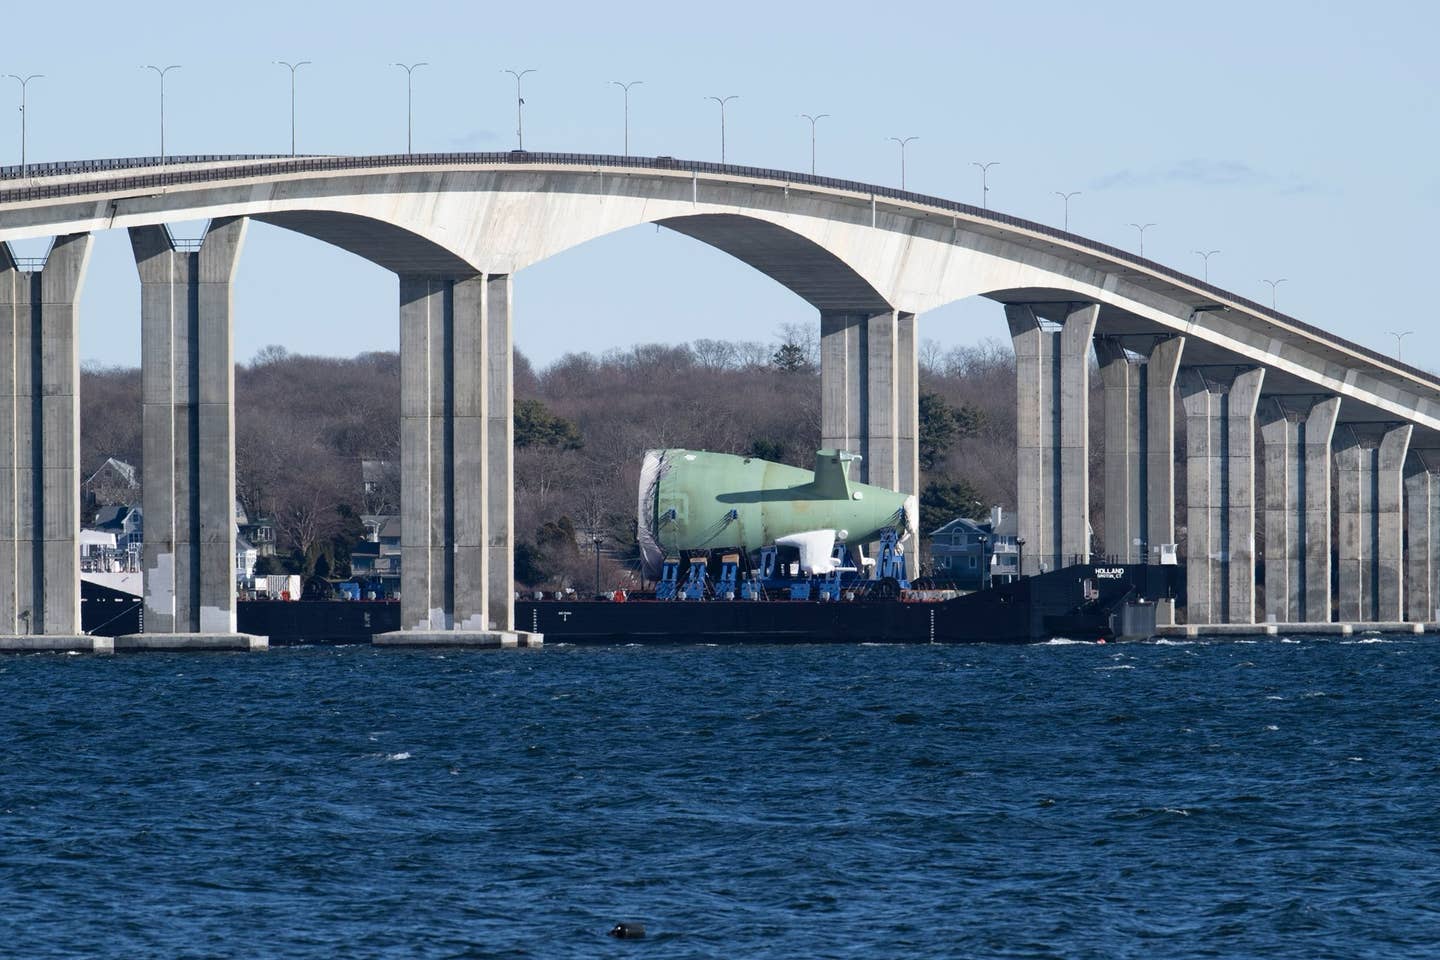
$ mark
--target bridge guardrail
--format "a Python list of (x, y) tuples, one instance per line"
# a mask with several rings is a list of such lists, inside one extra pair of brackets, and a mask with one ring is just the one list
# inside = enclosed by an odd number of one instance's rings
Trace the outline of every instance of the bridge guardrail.
[[(593, 166), (599, 168), (644, 169), (744, 177), (774, 182), (780, 186), (814, 186), (933, 208), (985, 222), (1014, 227), (1071, 244), (1082, 251), (1126, 263), (1196, 289), (1241, 307), (1260, 318), (1286, 324), (1333, 346), (1352, 351), (1423, 380), (1440, 392), (1440, 384), (1435, 375), (1366, 347), (1334, 336), (1325, 330), (1167, 266), (1114, 247), (1048, 225), (954, 201), (878, 185), (767, 168), (660, 157), (618, 156), (601, 154), (510, 151), (505, 152), (404, 154), (366, 156), (206, 155), (82, 161), (60, 164), (30, 164), (30, 178), (47, 169), (50, 176), (161, 166), (161, 172), (129, 177), (0, 189), (0, 203), (63, 198), (101, 191), (138, 190), (221, 181), (249, 174), (276, 175), (415, 166), (495, 166), (522, 163)], [(220, 162), (250, 165), (216, 169), (170, 170), (177, 165)], [(20, 167), (0, 168), (0, 182), (20, 177)]]

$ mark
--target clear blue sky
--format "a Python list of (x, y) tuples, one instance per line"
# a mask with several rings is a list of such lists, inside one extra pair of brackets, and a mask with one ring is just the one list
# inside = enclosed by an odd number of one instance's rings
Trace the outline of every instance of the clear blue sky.
[[(167, 149), (173, 153), (269, 152), (288, 149), (288, 73), (272, 59), (313, 59), (300, 75), (300, 152), (358, 154), (404, 150), (404, 75), (391, 61), (430, 61), (415, 77), (416, 150), (493, 150), (513, 147), (514, 83), (502, 68), (538, 68), (525, 82), (527, 148), (619, 153), (622, 97), (609, 79), (646, 81), (632, 92), (631, 152), (718, 160), (718, 111), (704, 96), (738, 94), (727, 115), (730, 160), (799, 171), (808, 167), (809, 127), (797, 114), (821, 112), (818, 172), (882, 184), (898, 181), (897, 147), (885, 138), (911, 135), (907, 183), (914, 190), (975, 202), (981, 185), (972, 161), (999, 161), (990, 173), (992, 208), (1058, 224), (1061, 190), (1083, 192), (1071, 202), (1071, 229), (1104, 242), (1133, 247), (1136, 222), (1157, 224), (1146, 234), (1146, 255), (1199, 275), (1198, 249), (1216, 249), (1210, 279), (1262, 302), (1270, 297), (1261, 279), (1283, 277), (1279, 308), (1376, 349), (1394, 350), (1388, 330), (1408, 330), (1406, 360), (1440, 369), (1432, 224), (1440, 210), (1440, 68), (1432, 46), (1440, 32), (1440, 7), (1426, 2), (1140, 2), (689, 4), (359, 2), (323, 6), (262, 1), (239, 5), (199, 4), (150, 16), (125, 3), (30, 4), (8, 14), (0, 73), (46, 74), (30, 87), (30, 159), (40, 161), (157, 153), (157, 81), (141, 64), (183, 64), (168, 80)], [(541, 365), (565, 352), (710, 336), (770, 339), (778, 323), (815, 319), (807, 306), (776, 284), (697, 242), (644, 226), (588, 244), (516, 275), (516, 342)], [(394, 276), (315, 241), (255, 224), (242, 259), (236, 292), (238, 360), (271, 342), (302, 352), (342, 355), (397, 346)], [(138, 363), (138, 284), (123, 231), (99, 236), (82, 307), (82, 358), (109, 363)], [(927, 316), (922, 334), (951, 345), (1005, 334), (999, 307), (977, 301)], [(0, 163), (19, 161), (18, 84), (0, 85)]]

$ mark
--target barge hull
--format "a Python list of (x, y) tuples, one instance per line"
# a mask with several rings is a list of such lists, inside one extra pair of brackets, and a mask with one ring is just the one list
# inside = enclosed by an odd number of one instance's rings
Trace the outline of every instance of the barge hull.
[[(549, 643), (602, 644), (653, 643), (1028, 643), (1058, 637), (1085, 640), (1114, 638), (1120, 610), (1175, 596), (1183, 586), (1183, 568), (1148, 566), (1111, 567), (1080, 565), (945, 601), (929, 602), (866, 598), (834, 602), (770, 600), (750, 601), (517, 601), (516, 628), (544, 635)], [(272, 645), (368, 643), (375, 634), (399, 630), (399, 602), (389, 601), (240, 601), (236, 607), (239, 632), (268, 637)], [(141, 632), (139, 598), (81, 581), (85, 632), (106, 637)]]

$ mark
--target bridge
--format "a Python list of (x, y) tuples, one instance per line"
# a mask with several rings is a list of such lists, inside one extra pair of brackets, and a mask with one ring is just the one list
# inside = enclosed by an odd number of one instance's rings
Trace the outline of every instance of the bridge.
[[(1153, 562), (1176, 538), (1175, 421), (1185, 418), (1187, 608), (1173, 612), (1190, 624), (1435, 621), (1440, 515), (1440, 379), (1156, 262), (1042, 224), (903, 190), (795, 173), (682, 159), (518, 152), (355, 157), (221, 156), (115, 160), (0, 168), (0, 636), (79, 634), (77, 299), (94, 231), (128, 230), (142, 289), (144, 628), (156, 641), (236, 634), (233, 568), (234, 430), (231, 283), (249, 219), (282, 227), (346, 249), (398, 274), (402, 404), (402, 642), (524, 642), (513, 620), (513, 467), (511, 278), (524, 268), (593, 238), (652, 222), (713, 245), (773, 278), (815, 307), (821, 332), (822, 445), (860, 452), (862, 481), (918, 492), (917, 317), (948, 303), (980, 294), (1002, 304), (1017, 357), (1017, 515), (1028, 573), (1090, 558), (1090, 355), (1097, 359), (1105, 413), (1103, 499), (1105, 548), (1122, 563)], [(8, 241), (55, 236), (44, 263), (19, 262)], [(166, 223), (209, 219), (203, 242), (176, 243)], [(1257, 590), (1256, 523), (1265, 524), (1264, 592)]]

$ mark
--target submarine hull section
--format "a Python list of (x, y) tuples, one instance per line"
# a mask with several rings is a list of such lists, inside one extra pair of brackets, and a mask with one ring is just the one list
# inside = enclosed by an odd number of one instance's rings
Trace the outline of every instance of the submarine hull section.
[(648, 579), (657, 577), (665, 557), (692, 551), (735, 548), (751, 553), (787, 537), (817, 531), (834, 531), (835, 537), (851, 544), (875, 542), (883, 529), (897, 529), (903, 542), (914, 532), (918, 517), (915, 497), (886, 488), (850, 481), (848, 471), (852, 456), (833, 450), (817, 451), (815, 471), (756, 458), (683, 449), (648, 450), (642, 464), (637, 515), (643, 569)]

